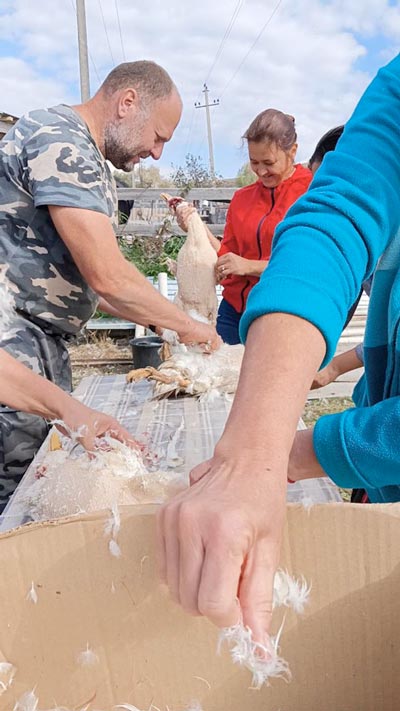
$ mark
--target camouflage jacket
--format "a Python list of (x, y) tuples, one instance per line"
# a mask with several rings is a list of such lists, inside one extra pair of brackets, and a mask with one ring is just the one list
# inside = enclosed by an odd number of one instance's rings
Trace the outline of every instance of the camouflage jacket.
[(77, 333), (96, 309), (97, 297), (82, 277), (69, 251), (55, 229), (47, 205), (54, 205), (88, 209), (108, 215), (112, 221), (116, 217), (117, 201), (115, 183), (108, 164), (100, 152), (83, 119), (70, 107), (62, 105), (45, 110), (36, 110), (21, 118), (0, 143), (0, 263), (7, 266), (7, 277), (14, 295), (16, 308), (29, 318), (57, 333)]

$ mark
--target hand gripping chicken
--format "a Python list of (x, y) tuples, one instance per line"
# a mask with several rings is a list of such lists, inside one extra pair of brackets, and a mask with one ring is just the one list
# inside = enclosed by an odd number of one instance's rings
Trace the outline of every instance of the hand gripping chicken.
[[(169, 348), (166, 343), (161, 352), (164, 362), (156, 369), (149, 367), (130, 371), (127, 376), (128, 383), (147, 378), (155, 381), (154, 393), (156, 397), (181, 393), (201, 395), (216, 391), (233, 394), (236, 388), (243, 352), (243, 346), (229, 346), (225, 344), (211, 355), (205, 355), (196, 348), (188, 348), (182, 345)], [(218, 305), (215, 278), (215, 266), (218, 254), (209, 242), (205, 226), (197, 212), (193, 212), (189, 217), (187, 237), (177, 256), (176, 267), (176, 276), (178, 287), (175, 303), (193, 318), (215, 325)], [(181, 198), (171, 198), (168, 194), (162, 194), (173, 211), (188, 204)]]

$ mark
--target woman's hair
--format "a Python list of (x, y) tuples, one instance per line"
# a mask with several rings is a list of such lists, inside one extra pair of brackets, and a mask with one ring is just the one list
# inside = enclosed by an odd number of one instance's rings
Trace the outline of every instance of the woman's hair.
[(315, 163), (320, 164), (322, 161), (326, 153), (334, 150), (338, 141), (342, 134), (344, 129), (343, 124), (330, 130), (324, 134), (317, 144), (313, 154), (309, 161), (309, 168)]
[(290, 150), (297, 140), (294, 117), (275, 109), (267, 109), (260, 113), (252, 122), (247, 130), (243, 135), (243, 139), (257, 143), (263, 142), (270, 143), (274, 143), (285, 152)]

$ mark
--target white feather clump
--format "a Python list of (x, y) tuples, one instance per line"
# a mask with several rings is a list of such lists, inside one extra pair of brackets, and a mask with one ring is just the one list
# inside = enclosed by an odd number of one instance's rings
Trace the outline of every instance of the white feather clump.
[(275, 574), (274, 582), (273, 603), (273, 608), (281, 606), (292, 607), (295, 612), (299, 614), (303, 614), (305, 606), (308, 602), (309, 594), (312, 586), (308, 584), (304, 577), (299, 578), (295, 578), (289, 575), (287, 571), (280, 569)]
[(88, 642), (87, 645), (86, 650), (81, 651), (77, 656), (77, 661), (79, 665), (86, 666), (92, 666), (96, 664), (99, 660), (97, 655), (90, 648)]
[(201, 349), (194, 347), (179, 346), (173, 349), (171, 357), (164, 361), (157, 369), (159, 373), (171, 381), (167, 383), (156, 381), (154, 387), (154, 397), (162, 397), (183, 393), (204, 398), (220, 395), (228, 395), (236, 392), (244, 350), (242, 344), (234, 345), (223, 344), (218, 350), (206, 355)]
[(10, 687), (13, 681), (17, 669), (14, 665), (9, 662), (0, 662), (0, 695)]
[[(230, 651), (233, 662), (245, 667), (251, 671), (253, 676), (252, 681), (253, 686), (258, 689), (272, 677), (284, 677), (288, 682), (291, 678), (290, 670), (286, 660), (279, 656), (278, 651), (279, 643), (285, 620), (284, 620), (275, 638), (270, 638), (272, 648), (267, 648), (260, 644), (253, 641), (251, 629), (241, 623), (221, 630), (218, 645), (218, 652), (225, 640), (230, 647)], [(287, 571), (281, 569), (276, 572), (274, 579), (273, 600), (273, 608), (281, 606), (292, 607), (296, 613), (300, 614), (304, 612), (304, 608), (308, 600), (311, 587), (307, 583), (304, 577), (298, 578), (291, 577)]]
[(70, 456), (69, 452), (63, 449), (47, 452), (41, 463), (41, 475), (23, 492), (23, 502), (34, 520), (44, 520), (112, 508), (113, 504), (118, 505), (144, 503), (161, 503), (188, 485), (183, 480), (182, 475), (161, 470), (149, 471), (145, 465), (142, 452), (131, 448), (117, 440), (105, 438), (108, 450), (97, 450), (95, 458), (91, 458), (83, 451), (75, 457)]
[(290, 681), (291, 676), (288, 664), (284, 659), (280, 657), (277, 652), (280, 632), (274, 641), (271, 637), (272, 648), (270, 649), (258, 643), (254, 642), (250, 628), (240, 623), (234, 626), (222, 629), (220, 633), (218, 645), (218, 653), (223, 642), (227, 642), (230, 648), (231, 657), (233, 662), (248, 669), (252, 674), (252, 686), (258, 690), (273, 677), (283, 677)]

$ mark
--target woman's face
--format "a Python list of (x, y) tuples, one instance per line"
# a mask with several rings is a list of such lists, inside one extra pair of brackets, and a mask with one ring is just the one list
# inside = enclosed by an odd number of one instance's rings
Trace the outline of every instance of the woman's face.
[(276, 143), (272, 142), (268, 143), (264, 142), (260, 142), (248, 141), (248, 148), (250, 165), (253, 171), (262, 182), (265, 187), (270, 188), (276, 187), (284, 180), (290, 176), (293, 170), (293, 164), (297, 149), (297, 144), (294, 144), (288, 152), (283, 151)]

